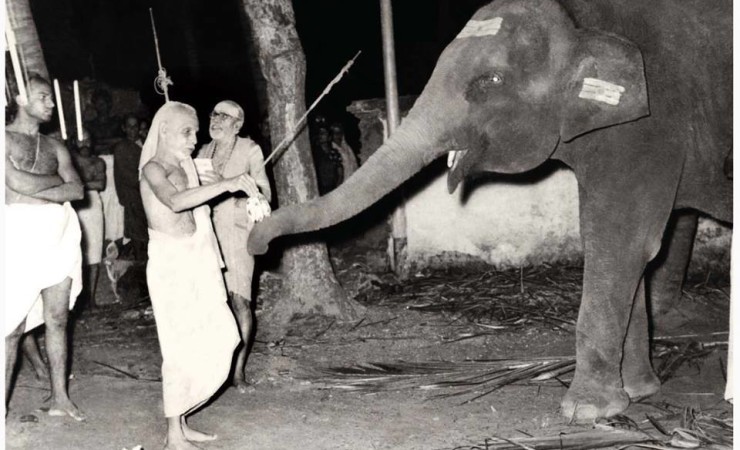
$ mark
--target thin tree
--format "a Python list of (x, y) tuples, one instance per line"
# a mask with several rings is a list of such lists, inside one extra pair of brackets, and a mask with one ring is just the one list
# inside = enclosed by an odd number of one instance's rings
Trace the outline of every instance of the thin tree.
[[(296, 129), (297, 123), (306, 110), (305, 93), (306, 62), (304, 53), (295, 27), (295, 17), (291, 0), (242, 0), (261, 70), (266, 82), (271, 141), (273, 148), (289, 133)], [(283, 333), (289, 320), (295, 315), (319, 314), (337, 317), (341, 320), (355, 320), (359, 315), (363, 307), (348, 297), (336, 279), (325, 243), (314, 242), (291, 246), (284, 251), (282, 262), (282, 270), (284, 274), (283, 293), (276, 299), (267, 299), (273, 302), (271, 311), (263, 320), (263, 326), (273, 327), (271, 336)], [(279, 204), (283, 206), (304, 202), (318, 195), (316, 175), (310, 149), (308, 133), (304, 129), (274, 165), (275, 182)]]
[(48, 79), (48, 69), (43, 54), (34, 20), (32, 16), (29, 0), (6, 0), (6, 13), (15, 36), (22, 65), (24, 66), (24, 73), (34, 72)]

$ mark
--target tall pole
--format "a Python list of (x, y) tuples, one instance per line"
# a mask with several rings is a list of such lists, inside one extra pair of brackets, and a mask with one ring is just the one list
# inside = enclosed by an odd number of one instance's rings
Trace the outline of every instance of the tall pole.
[[(387, 137), (391, 136), (401, 122), (400, 115), (398, 95), (393, 24), (393, 16), (391, 0), (380, 0), (381, 12), (382, 39), (387, 121)], [(391, 219), (391, 234), (388, 245), (388, 253), (391, 269), (402, 276), (405, 269), (405, 262), (407, 238), (406, 227), (406, 218), (403, 192), (401, 192), (401, 200)]]
[(380, 0), (381, 8), (382, 41), (383, 47), (383, 60), (385, 87), (385, 92), (388, 127), (388, 137), (393, 133), (400, 123), (400, 115), (398, 98), (397, 77), (395, 54), (395, 49), (393, 23), (393, 16), (391, 0)]
[(162, 64), (157, 32), (152, 8), (149, 8), (150, 18), (154, 40), (158, 69), (158, 75), (155, 79), (155, 91), (164, 95), (166, 102), (169, 102), (168, 86), (173, 84), (172, 80), (168, 77), (165, 69)]

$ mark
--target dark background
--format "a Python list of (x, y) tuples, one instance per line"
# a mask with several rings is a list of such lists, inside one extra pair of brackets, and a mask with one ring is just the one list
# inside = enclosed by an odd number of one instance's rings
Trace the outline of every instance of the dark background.
[[(203, 119), (217, 101), (227, 98), (235, 100), (244, 107), (247, 115), (245, 133), (255, 135), (264, 116), (265, 106), (260, 107), (258, 65), (251, 48), (249, 26), (240, 0), (29, 0), (51, 78), (67, 81), (88, 77), (118, 87), (138, 90), (145, 105), (153, 112), (165, 101), (152, 89), (157, 67), (148, 8), (153, 7), (163, 63), (174, 83), (170, 88), (170, 98), (194, 105)], [(351, 120), (344, 108), (356, 99), (384, 97), (379, 0), (294, 0), (296, 24), (307, 59), (306, 102), (310, 104), (351, 57), (358, 51), (363, 51), (351, 70), (316, 109), (333, 120), (340, 120), (351, 128)], [(399, 95), (414, 95), (421, 91), (444, 47), (485, 0), (393, 0)]]

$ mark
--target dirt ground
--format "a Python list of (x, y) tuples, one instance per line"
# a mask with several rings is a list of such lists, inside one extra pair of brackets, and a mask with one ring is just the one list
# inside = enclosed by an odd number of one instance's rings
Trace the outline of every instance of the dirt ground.
[[(319, 317), (307, 317), (295, 322), (282, 342), (265, 342), (259, 333), (247, 366), (253, 389), (244, 395), (228, 387), (189, 421), (196, 428), (217, 433), (220, 439), (203, 447), (209, 449), (487, 449), (486, 438), (555, 435), (593, 429), (595, 424), (576, 425), (559, 416), (558, 406), (572, 372), (544, 382), (519, 382), (467, 402), (487, 389), (483, 386), (462, 395), (441, 398), (437, 395), (456, 392), (461, 388), (419, 389), (412, 375), (388, 390), (345, 390), (316, 375), (316, 369), (374, 362), (449, 362), (544, 356), (573, 356), (574, 348), (573, 322), (580, 292), (580, 267), (547, 267), (534, 272), (489, 273), (491, 277), (508, 276), (513, 282), (500, 285), (485, 303), (495, 306), (497, 298), (523, 301), (517, 315), (500, 308), (506, 316), (472, 316), (466, 288), (476, 293), (482, 278), (478, 272), (421, 273), (402, 283), (380, 269), (377, 256), (351, 257), (339, 251), (335, 262), (342, 284), (368, 309), (361, 321), (342, 323)], [(70, 396), (89, 417), (85, 423), (50, 417), (38, 411), (48, 393), (48, 385), (35, 379), (27, 365), (19, 371), (6, 420), (6, 448), (11, 449), (132, 449), (138, 445), (147, 450), (162, 448), (165, 426), (161, 413), (160, 357), (154, 321), (147, 300), (117, 304), (78, 312), (74, 325)], [(688, 348), (686, 342), (705, 342), (703, 357), (687, 359), (665, 382), (661, 392), (645, 403), (631, 405), (626, 415), (642, 426), (648, 415), (659, 417), (668, 403), (677, 411), (687, 407), (723, 418), (732, 417), (732, 405), (722, 400), (725, 381), (727, 326), (730, 287), (725, 276), (712, 276), (688, 283), (676, 323), (681, 322), (667, 348)], [(281, 280), (265, 272), (260, 278), (262, 300), (274, 294)], [(557, 317), (549, 318), (537, 309), (538, 302), (546, 302)], [(112, 299), (109, 281), (101, 278), (100, 295)], [(454, 292), (464, 292), (457, 307), (448, 302)], [(429, 308), (439, 302), (451, 305), (446, 309)], [(667, 356), (653, 361), (658, 368)]]

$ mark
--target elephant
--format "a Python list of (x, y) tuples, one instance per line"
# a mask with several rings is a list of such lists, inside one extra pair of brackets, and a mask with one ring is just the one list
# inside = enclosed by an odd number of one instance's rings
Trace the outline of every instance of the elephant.
[[(448, 188), (451, 193), (464, 178), (487, 172), (509, 174), (526, 172), (553, 158), (573, 169), (578, 185), (580, 229), (584, 261), (582, 295), (576, 329), (576, 366), (573, 380), (561, 402), (561, 414), (573, 420), (583, 421), (620, 414), (633, 401), (658, 393), (661, 384), (651, 365), (645, 270), (661, 249), (666, 226), (674, 211), (697, 211), (731, 224), (732, 215), (732, 182), (723, 171), (732, 140), (732, 1), (691, 0), (495, 0), (479, 9), (442, 53), (426, 86), (397, 130), (343, 185), (323, 197), (279, 209), (252, 230), (247, 251), (262, 255), (275, 237), (327, 228), (362, 211), (442, 155), (448, 154)], [(675, 291), (683, 277), (664, 276), (665, 283), (651, 283), (651, 292)], [(694, 239), (690, 232), (678, 232), (664, 242)], [(668, 259), (685, 258), (688, 247), (686, 251), (670, 252)]]

